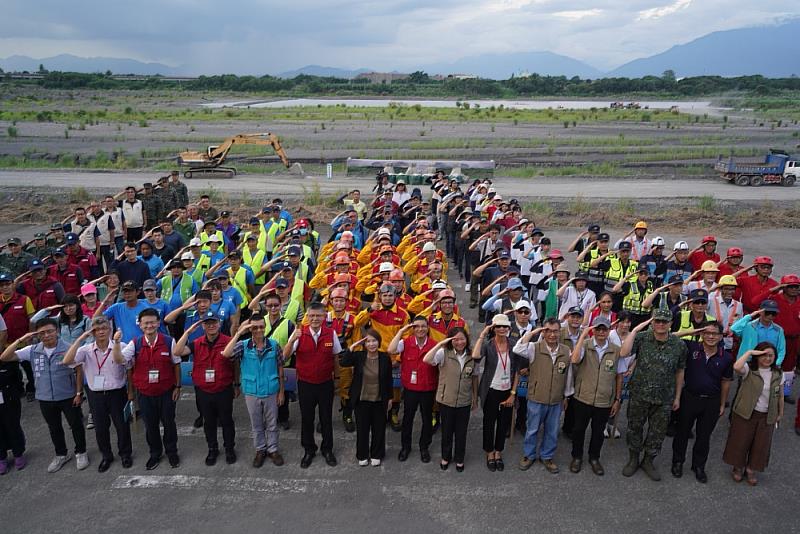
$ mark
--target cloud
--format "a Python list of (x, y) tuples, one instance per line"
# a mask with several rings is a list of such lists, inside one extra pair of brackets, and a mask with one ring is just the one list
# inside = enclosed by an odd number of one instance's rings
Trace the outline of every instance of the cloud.
[(595, 17), (602, 14), (604, 10), (598, 9), (589, 9), (585, 10), (579, 10), (561, 11), (553, 13), (553, 16), (565, 19), (570, 21), (574, 21), (582, 19), (589, 17)]
[(692, 0), (676, 0), (673, 4), (647, 9), (639, 12), (638, 20), (658, 19), (659, 18), (670, 15), (687, 8), (691, 5)]

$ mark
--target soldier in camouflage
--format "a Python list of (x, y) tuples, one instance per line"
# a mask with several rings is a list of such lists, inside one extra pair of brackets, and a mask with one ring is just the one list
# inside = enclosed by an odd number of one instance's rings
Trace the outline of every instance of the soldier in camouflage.
[(186, 207), (189, 203), (189, 199), (187, 186), (180, 181), (179, 171), (175, 170), (171, 172), (171, 181), (169, 184), (170, 193), (172, 197), (173, 209), (180, 207)]
[[(678, 409), (687, 355), (686, 344), (670, 332), (672, 314), (667, 310), (655, 309), (651, 319), (642, 323), (633, 329), (623, 344), (620, 353), (622, 358), (634, 354), (634, 370), (628, 386), (630, 397), (627, 416), (628, 420), (627, 439), (630, 455), (629, 461), (623, 469), (623, 476), (631, 477), (640, 466), (648, 477), (657, 482), (662, 477), (652, 461), (659, 453), (666, 434), (670, 411)], [(648, 423), (648, 434), (644, 438), (644, 425)], [(640, 456), (643, 451), (644, 456), (640, 464)], [(651, 323), (653, 328), (645, 330)]]
[(21, 245), (21, 240), (16, 237), (8, 238), (7, 245), (7, 251), (0, 255), (0, 272), (4, 272), (13, 275), (15, 278), (28, 270), (28, 264), (35, 258), (30, 254), (23, 251)]
[(145, 229), (148, 230), (158, 225), (161, 219), (161, 213), (162, 209), (159, 197), (154, 194), (152, 183), (143, 183), (144, 189), (140, 199), (143, 205), (143, 211), (145, 212), (146, 220)]
[(64, 229), (61, 223), (56, 222), (51, 225), (50, 229), (49, 236), (46, 241), (47, 246), (54, 250), (58, 248), (66, 246), (66, 240), (65, 236)]
[(154, 192), (160, 203), (160, 215), (158, 221), (153, 224), (157, 224), (164, 220), (171, 211), (174, 210), (173, 199), (169, 187), (168, 177), (165, 176), (158, 179), (158, 187), (155, 188)]
[(33, 243), (30, 244), (25, 248), (25, 252), (40, 260), (42, 260), (51, 255), (54, 249), (53, 249), (46, 244), (47, 234), (40, 232), (35, 234)]

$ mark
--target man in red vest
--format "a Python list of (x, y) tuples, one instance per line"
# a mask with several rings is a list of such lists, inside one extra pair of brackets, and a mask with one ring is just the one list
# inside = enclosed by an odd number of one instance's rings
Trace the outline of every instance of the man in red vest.
[[(403, 389), (403, 404), (404, 408), (401, 437), (401, 450), (398, 456), (400, 462), (406, 461), (410, 453), (414, 420), (418, 407), (421, 414), (422, 423), (419, 443), (421, 460), (424, 464), (430, 462), (429, 446), (432, 440), (433, 426), (432, 422), (434, 398), (438, 383), (438, 368), (423, 362), (423, 357), (437, 344), (429, 335), (428, 321), (426, 317), (419, 315), (402, 328), (391, 341), (388, 348), (390, 354), (400, 353), (401, 380)], [(410, 330), (413, 335), (408, 335)]]
[(308, 468), (313, 460), (317, 450), (314, 434), (315, 410), (319, 407), (322, 441), (320, 449), (329, 467), (337, 465), (337, 461), (333, 451), (332, 407), (334, 391), (334, 373), (336, 356), (343, 351), (339, 339), (333, 329), (324, 325), (326, 314), (324, 306), (319, 303), (314, 303), (309, 306), (306, 314), (309, 324), (295, 329), (283, 350), (285, 359), (289, 359), (294, 353), (297, 376), (297, 391), (301, 414), (301, 443), (305, 452), (300, 464), (301, 468)]
[(80, 295), (80, 290), (84, 280), (84, 274), (78, 265), (68, 263), (65, 248), (58, 248), (53, 252), (54, 264), (48, 268), (48, 275), (59, 282), (62, 286), (66, 294)]
[[(36, 311), (29, 297), (15, 291), (13, 275), (0, 271), (0, 312), (7, 326), (7, 342), (12, 343), (29, 332), (30, 324), (29, 320)], [(26, 387), (26, 398), (29, 403), (35, 400), (35, 390), (34, 375), (30, 362), (24, 360), (21, 365), (25, 373), (27, 382)]]
[[(236, 463), (235, 442), (235, 427), (233, 419), (233, 399), (239, 396), (238, 363), (222, 354), (231, 337), (220, 333), (221, 318), (209, 309), (200, 320), (187, 329), (176, 345), (175, 352), (179, 357), (193, 355), (192, 380), (194, 384), (201, 415), (204, 422), (204, 431), (209, 451), (204, 463), (208, 466), (215, 465), (219, 452), (217, 425), (218, 420), (222, 429), (226, 463), (231, 464)], [(188, 346), (188, 340), (193, 330), (197, 329), (201, 323), (205, 334), (197, 338)]]
[(36, 310), (40, 310), (59, 304), (62, 300), (65, 294), (64, 288), (57, 280), (48, 276), (44, 265), (39, 259), (35, 259), (30, 262), (29, 267), (30, 276), (22, 280), (17, 289), (18, 292), (29, 296)]
[[(135, 338), (122, 348), (120, 340), (113, 343), (112, 355), (115, 363), (128, 365), (131, 370), (132, 384), (139, 393), (139, 406), (144, 421), (150, 456), (146, 464), (146, 470), (153, 470), (158, 466), (164, 450), (172, 468), (176, 468), (181, 464), (177, 450), (177, 431), (175, 421), (175, 410), (181, 387), (180, 357), (176, 355), (174, 339), (158, 332), (160, 321), (158, 310), (148, 308), (141, 311), (138, 316), (139, 326), (144, 335)], [(164, 428), (162, 445), (160, 425)]]

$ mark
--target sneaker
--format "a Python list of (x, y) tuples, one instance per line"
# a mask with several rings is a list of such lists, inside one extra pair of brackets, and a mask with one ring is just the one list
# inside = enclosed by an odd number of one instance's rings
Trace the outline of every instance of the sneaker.
[(376, 467), (381, 465), (381, 460), (379, 459), (371, 459), (370, 462), (371, 466)]
[(171, 468), (178, 468), (180, 465), (180, 458), (178, 454), (177, 453), (173, 453), (171, 454), (167, 454), (168, 460), (169, 463)]
[(8, 461), (5, 459), (1, 460), (0, 461), (0, 476), (4, 475), (8, 472), (9, 468)]
[(68, 462), (70, 458), (69, 454), (62, 456), (57, 456), (52, 460), (47, 469), (48, 473), (54, 473), (58, 471)]
[(471, 288), (471, 284), (470, 283), (466, 283), (464, 286), (464, 290), (467, 292), (469, 292)]
[(603, 434), (604, 438), (608, 439), (610, 436), (610, 429), (611, 427), (607, 424), (604, 429)]
[(89, 458), (87, 453), (76, 453), (76, 459), (77, 469), (80, 470), (86, 469), (89, 465)]
[(95, 428), (95, 426), (93, 420), (93, 416), (91, 412), (90, 412), (87, 418), (87, 420), (86, 429), (90, 430)]
[(358, 465), (362, 467), (367, 466), (368, 466), (370, 462), (369, 461), (368, 459), (363, 459), (365, 460), (360, 460), (358, 461)]
[(27, 461), (24, 455), (15, 458), (14, 462), (14, 466), (17, 471), (22, 470), (26, 467), (27, 463)]

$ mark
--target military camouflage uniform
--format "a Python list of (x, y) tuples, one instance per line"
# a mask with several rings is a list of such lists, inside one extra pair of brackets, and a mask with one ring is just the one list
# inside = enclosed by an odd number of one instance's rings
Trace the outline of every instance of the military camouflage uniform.
[(160, 222), (162, 210), (159, 197), (152, 193), (150, 194), (142, 194), (141, 199), (143, 206), (143, 210), (146, 214), (147, 221), (146, 230), (150, 229), (157, 225)]
[[(676, 372), (686, 367), (687, 349), (685, 343), (670, 333), (668, 340), (664, 342), (657, 341), (652, 330), (636, 333), (632, 353), (636, 355), (636, 366), (628, 386), (630, 397), (627, 414), (628, 422), (627, 443), (630, 450), (640, 454), (643, 450), (646, 455), (655, 456), (659, 453), (665, 437), (676, 386), (675, 379)], [(649, 424), (647, 436), (643, 436), (645, 423)]]
[(162, 186), (154, 189), (154, 193), (159, 200), (159, 204), (160, 208), (158, 220), (153, 222), (153, 226), (157, 225), (163, 219), (174, 209), (172, 197), (168, 186)]
[(66, 246), (66, 241), (64, 237), (57, 239), (51, 237), (46, 240), (46, 246), (54, 250), (60, 247)]
[(22, 250), (16, 258), (9, 253), (0, 254), (0, 272), (6, 272), (16, 277), (27, 271), (30, 261), (34, 259), (34, 256)]
[(181, 182), (171, 182), (169, 184), (169, 188), (172, 199), (173, 209), (180, 207), (186, 207), (189, 203), (189, 199), (187, 186)]
[(54, 249), (46, 245), (38, 247), (34, 244), (30, 244), (25, 250), (26, 253), (30, 254), (36, 258), (42, 260), (47, 256), (51, 255)]

